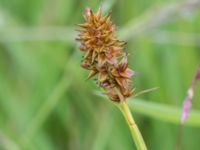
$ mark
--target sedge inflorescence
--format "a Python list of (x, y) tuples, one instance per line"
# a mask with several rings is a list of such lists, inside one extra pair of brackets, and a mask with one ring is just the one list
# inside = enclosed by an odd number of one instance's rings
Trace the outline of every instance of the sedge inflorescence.
[(102, 17), (102, 10), (101, 6), (97, 12), (98, 13), (94, 13), (90, 8), (86, 8), (84, 15), (85, 23), (78, 25), (82, 28), (79, 30), (79, 36), (77, 40), (81, 42), (80, 50), (85, 52), (81, 65), (84, 68), (91, 71), (88, 78), (98, 75), (97, 84), (105, 90), (106, 95), (112, 100), (116, 102), (120, 102), (121, 98), (120, 99), (120, 95), (125, 98), (132, 96), (131, 82), (130, 78), (134, 75), (134, 71), (128, 68), (127, 55), (124, 51), (125, 42), (118, 39), (115, 34), (115, 26), (110, 19), (110, 13), (109, 13)]

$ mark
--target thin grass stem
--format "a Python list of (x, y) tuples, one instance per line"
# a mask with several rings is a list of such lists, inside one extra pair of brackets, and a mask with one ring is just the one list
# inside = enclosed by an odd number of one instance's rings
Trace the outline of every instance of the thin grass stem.
[(123, 114), (126, 120), (131, 132), (133, 140), (135, 143), (138, 150), (147, 150), (147, 148), (143, 138), (138, 127), (137, 128), (137, 124), (136, 124), (129, 108), (127, 102), (124, 98), (123, 96), (117, 88), (116, 90), (118, 94), (120, 99), (120, 103), (118, 104), (119, 108)]

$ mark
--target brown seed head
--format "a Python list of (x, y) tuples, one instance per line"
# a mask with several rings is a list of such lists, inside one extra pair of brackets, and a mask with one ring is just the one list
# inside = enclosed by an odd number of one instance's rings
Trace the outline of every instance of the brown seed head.
[(103, 88), (110, 99), (116, 102), (120, 102), (120, 98), (116, 88), (120, 91), (121, 95), (125, 98), (132, 96), (131, 83), (130, 78), (134, 75), (134, 71), (129, 68), (128, 67), (127, 57), (124, 51), (123, 52), (126, 42), (118, 40), (115, 34), (115, 26), (110, 19), (110, 13), (102, 17), (102, 10), (101, 6), (97, 12), (98, 13), (94, 13), (90, 8), (86, 8), (84, 14), (85, 24), (78, 24), (82, 28), (79, 32), (79, 37), (77, 40), (81, 42), (80, 50), (84, 52), (85, 54), (82, 61), (81, 66), (86, 69), (91, 71), (88, 78), (90, 78), (98, 74), (98, 85)]

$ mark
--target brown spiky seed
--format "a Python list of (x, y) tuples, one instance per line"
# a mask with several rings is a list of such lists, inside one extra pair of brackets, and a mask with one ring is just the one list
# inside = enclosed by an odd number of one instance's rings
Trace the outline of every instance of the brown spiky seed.
[(118, 40), (114, 33), (115, 31), (115, 26), (110, 19), (110, 13), (102, 17), (102, 10), (101, 6), (95, 15), (90, 8), (86, 8), (84, 14), (85, 24), (78, 24), (82, 28), (79, 32), (79, 37), (77, 40), (81, 42), (80, 50), (85, 52), (81, 65), (84, 68), (91, 71), (88, 77), (88, 79), (98, 74), (98, 85), (103, 88), (110, 99), (116, 102), (120, 102), (120, 98), (118, 93), (116, 90), (120, 91), (121, 95), (125, 98), (132, 96), (131, 83), (130, 78), (135, 74), (128, 66), (127, 58), (126, 53), (122, 50), (124, 50), (124, 46), (126, 42)]

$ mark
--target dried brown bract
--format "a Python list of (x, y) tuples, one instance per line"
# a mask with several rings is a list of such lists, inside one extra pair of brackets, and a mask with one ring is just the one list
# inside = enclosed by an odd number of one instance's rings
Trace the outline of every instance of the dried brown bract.
[(125, 46), (126, 42), (119, 40), (115, 35), (115, 26), (110, 19), (110, 13), (102, 17), (102, 8), (100, 7), (97, 13), (93, 13), (93, 12), (90, 8), (86, 8), (84, 14), (85, 24), (78, 24), (81, 28), (79, 31), (79, 37), (77, 40), (81, 42), (80, 50), (85, 52), (81, 65), (84, 68), (91, 71), (88, 77), (88, 79), (98, 74), (98, 85), (103, 88), (106, 92), (110, 99), (116, 102), (120, 102), (119, 94), (116, 90), (120, 91), (121, 95), (125, 98), (130, 97), (132, 94), (131, 83), (130, 78), (134, 75), (134, 71), (128, 68), (127, 56), (125, 52), (123, 51)]

